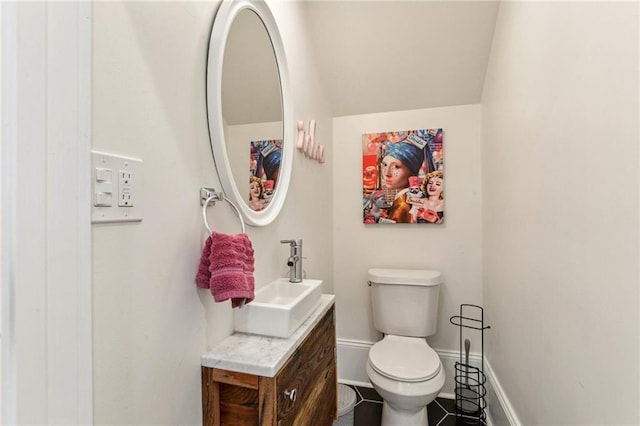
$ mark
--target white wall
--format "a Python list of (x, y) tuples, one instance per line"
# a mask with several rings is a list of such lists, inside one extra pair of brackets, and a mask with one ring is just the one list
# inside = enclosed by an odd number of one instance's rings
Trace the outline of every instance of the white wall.
[[(143, 158), (143, 187), (144, 219), (141, 223), (93, 225), (94, 406), (95, 424), (201, 424), (200, 355), (233, 331), (230, 304), (215, 304), (206, 290), (197, 290), (194, 281), (204, 234), (197, 193), (202, 185), (220, 188), (209, 144), (205, 104), (205, 65), (209, 33), (218, 2), (98, 2), (94, 4), (93, 27), (93, 149)], [(285, 274), (288, 249), (278, 241), (287, 238), (303, 238), (306, 258), (304, 268), (308, 275), (325, 280), (324, 292), (332, 292), (332, 233), (331, 162), (321, 165), (296, 153), (288, 200), (280, 217), (269, 227), (247, 229), (256, 251), (256, 280), (258, 286)], [(306, 25), (298, 3), (275, 3), (272, 8), (281, 31), (289, 63), (296, 119), (318, 119), (317, 137), (331, 154), (332, 124), (301, 30)], [(211, 225), (222, 232), (233, 233), (240, 228), (231, 208), (220, 203), (208, 211)]]
[[(3, 288), (4, 286), (0, 280), (0, 328), (3, 334), (5, 332), (4, 321), (2, 320), (5, 316), (3, 313), (3, 307), (7, 299), (3, 299)], [(0, 188), (2, 188), (2, 178), (3, 174), (2, 161), (2, 154), (0, 149)], [(0, 64), (0, 100), (3, 99), (2, 92), (2, 85), (3, 80), (2, 67)], [(2, 252), (3, 241), (2, 234), (2, 228), (0, 225), (0, 259), (3, 259)], [(4, 58), (2, 53), (3, 37), (3, 32), (0, 30), (0, 58)], [(2, 341), (2, 337), (0, 334), (0, 360), (4, 353), (8, 350), (7, 348), (3, 349)], [(0, 393), (2, 388), (1, 384), (4, 383), (2, 372), (2, 362), (0, 361)], [(0, 420), (3, 419), (3, 407), (2, 403), (3, 399), (0, 394)], [(0, 118), (4, 118), (2, 107), (3, 102), (0, 102)], [(3, 8), (0, 6), (0, 22), (4, 22), (2, 12)], [(2, 262), (0, 262), (0, 277), (3, 277), (2, 268)], [(0, 208), (0, 224), (3, 223), (2, 215), (2, 211)], [(2, 145), (2, 132), (0, 132), (0, 148)]]
[(551, 3), (529, 2), (502, 2), (483, 97), (482, 120), (484, 299), (493, 329), (488, 333), (491, 366), (520, 422), (527, 425), (638, 424), (639, 377), (638, 364), (639, 317), (638, 312), (638, 157), (638, 3), (574, 2)]
[[(370, 342), (379, 341), (379, 335), (372, 325), (367, 270), (374, 267), (386, 268), (435, 269), (442, 272), (444, 280), (440, 293), (438, 333), (428, 339), (432, 347), (439, 349), (459, 349), (458, 329), (449, 323), (449, 317), (457, 314), (460, 303), (482, 304), (481, 267), (480, 126), (480, 105), (426, 109), (335, 118), (333, 123), (335, 152), (333, 158), (334, 166), (334, 288), (337, 300), (337, 314), (338, 338), (343, 339)], [(363, 133), (429, 128), (442, 127), (444, 132), (445, 180), (445, 222), (441, 225), (422, 224), (378, 225), (363, 225), (362, 220), (362, 151), (361, 142)], [(479, 351), (478, 341), (473, 341), (472, 351)]]
[[(3, 337), (11, 334), (7, 332), (9, 328), (6, 324), (6, 310), (8, 306), (7, 299), (5, 294), (7, 285), (4, 281), (3, 266), (4, 261), (0, 261), (0, 300), (0, 394), (0, 421), (9, 417), (3, 416), (3, 412), (9, 412), (5, 407), (3, 410), (3, 401), (9, 399), (2, 397), (4, 384), (7, 380), (6, 376), (3, 376), (3, 361), (9, 352), (13, 353), (13, 349), (3, 344)], [(4, 128), (5, 116), (8, 112), (6, 106), (3, 114), (3, 104), (5, 103), (2, 91), (3, 81), (9, 77), (6, 74), (3, 78), (2, 64), (0, 64), (0, 101), (0, 119)], [(8, 53), (6, 47), (3, 54), (3, 31), (0, 30), (0, 56), (3, 64)], [(2, 165), (4, 160), (3, 159), (2, 151), (0, 148), (0, 188), (4, 188), (2, 177), (6, 172)], [(2, 250), (6, 236), (3, 239), (2, 232), (2, 226), (0, 226), (0, 259), (4, 259)], [(3, 7), (0, 7), (0, 20), (3, 24), (4, 30), (7, 31), (5, 20), (3, 20)], [(2, 208), (0, 210), (0, 224), (4, 223)], [(2, 147), (3, 136), (0, 130), (0, 147)], [(0, 195), (0, 199), (4, 200), (4, 196)]]

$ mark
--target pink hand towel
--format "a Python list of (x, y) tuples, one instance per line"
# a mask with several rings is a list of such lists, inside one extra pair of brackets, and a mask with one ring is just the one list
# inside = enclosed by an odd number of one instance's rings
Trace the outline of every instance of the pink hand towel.
[(199, 288), (208, 289), (210, 288), (210, 282), (211, 274), (209, 271), (210, 260), (209, 260), (211, 252), (212, 239), (210, 235), (205, 242), (205, 245), (201, 256), (197, 274), (196, 277), (196, 283)]
[(209, 256), (209, 268), (210, 276), (209, 287), (216, 302), (232, 299), (232, 307), (237, 307), (254, 300), (253, 264), (253, 249), (249, 252), (250, 242), (246, 234), (230, 235), (214, 232), (212, 236), (211, 250)]
[[(250, 288), (252, 293), (253, 294), (255, 287), (255, 280), (253, 274), (255, 270), (255, 265), (254, 251), (251, 242), (246, 234), (240, 234), (241, 239), (244, 247), (244, 251), (245, 255), (244, 260), (244, 273), (247, 283), (248, 288)], [(247, 299), (246, 303), (253, 300), (254, 296), (252, 295), (251, 300)], [(234, 302), (232, 299), (232, 304)]]

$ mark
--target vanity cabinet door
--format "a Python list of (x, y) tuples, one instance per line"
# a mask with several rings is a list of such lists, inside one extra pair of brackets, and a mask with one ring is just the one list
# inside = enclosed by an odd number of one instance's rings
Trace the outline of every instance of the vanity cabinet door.
[(277, 417), (278, 425), (314, 426), (325, 425), (331, 425), (336, 416), (337, 382), (336, 374), (334, 308), (331, 308), (312, 332), (289, 359), (276, 378), (277, 386)]

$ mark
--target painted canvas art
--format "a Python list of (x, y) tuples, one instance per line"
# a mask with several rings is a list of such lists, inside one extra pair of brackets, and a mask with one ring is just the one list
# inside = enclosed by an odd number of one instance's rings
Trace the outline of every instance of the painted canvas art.
[(255, 211), (263, 210), (270, 202), (272, 198), (276, 187), (279, 174), (283, 142), (280, 140), (263, 140), (261, 141), (251, 141), (250, 146), (250, 165), (249, 190), (248, 203), (250, 208)]
[(442, 128), (426, 129), (363, 134), (362, 143), (363, 223), (368, 224), (399, 223), (426, 223), (441, 224), (444, 220), (444, 183), (443, 132)]

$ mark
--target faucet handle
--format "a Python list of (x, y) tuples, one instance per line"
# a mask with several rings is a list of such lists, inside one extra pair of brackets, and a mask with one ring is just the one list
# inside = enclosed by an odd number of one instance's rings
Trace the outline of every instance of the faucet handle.
[(301, 246), (302, 244), (302, 239), (292, 239), (290, 240), (281, 240), (280, 243), (285, 244), (289, 244), (292, 246)]

